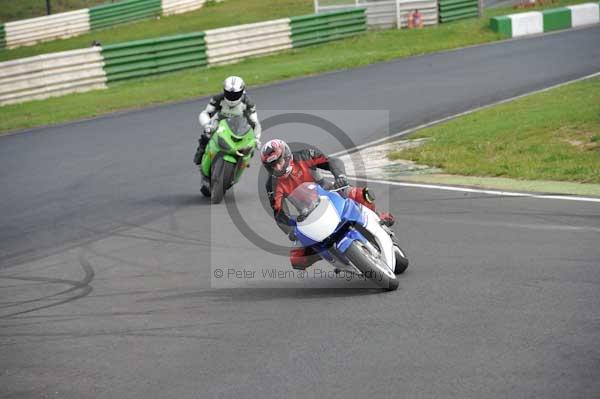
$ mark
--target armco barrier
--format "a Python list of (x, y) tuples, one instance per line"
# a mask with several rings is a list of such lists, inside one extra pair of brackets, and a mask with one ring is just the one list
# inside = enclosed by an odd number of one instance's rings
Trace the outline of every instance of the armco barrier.
[(149, 18), (160, 15), (162, 12), (161, 0), (127, 0), (122, 2), (112, 3), (89, 8), (90, 18), (90, 23), (93, 30), (130, 22)]
[(99, 47), (93, 47), (88, 49), (71, 51), (49, 54), (12, 61), (0, 63), (0, 105), (16, 103), (37, 99), (41, 99), (76, 92), (80, 92), (102, 88), (106, 88), (106, 77), (103, 67), (104, 62)]
[(365, 8), (357, 8), (355, 9), (309, 15), (290, 18), (292, 43), (295, 48), (326, 42), (343, 38), (363, 32), (367, 29)]
[(336, 40), (366, 31), (366, 17), (364, 8), (350, 10), (284, 19), (154, 39), (134, 41), (81, 50), (51, 54), (0, 63), (0, 105), (21, 102), (74, 92), (106, 87), (106, 84), (188, 68), (235, 62), (248, 57), (268, 54), (296, 47), (301, 47)]
[(90, 31), (88, 9), (80, 10), (36, 18), (6, 23), (5, 30), (7, 47), (12, 49), (16, 47), (30, 45), (43, 41), (72, 37)]
[(467, 18), (478, 16), (478, 0), (439, 0), (439, 19), (440, 23), (444, 23)]
[(107, 28), (116, 25), (149, 18), (163, 14), (168, 15), (182, 13), (199, 9), (205, 4), (205, 0), (126, 0), (120, 2), (107, 4), (85, 9), (18, 21), (9, 22), (4, 25), (0, 24), (0, 48), (6, 47), (11, 48), (30, 45), (45, 41), (80, 35), (95, 29)]
[(204, 4), (206, 0), (162, 0), (162, 15), (170, 15), (188, 12), (201, 8)]
[(182, 69), (207, 65), (206, 46), (203, 32), (180, 35), (148, 40), (141, 40), (105, 46), (101, 51), (105, 61), (105, 69), (107, 77), (109, 83), (133, 78), (153, 75)]
[(209, 64), (211, 65), (235, 62), (248, 57), (268, 54), (292, 48), (290, 24), (290, 20), (286, 18), (277, 20), (218, 29), (206, 31), (205, 39), (207, 46), (207, 52)]
[(540, 12), (529, 12), (496, 17), (490, 19), (490, 24), (491, 29), (506, 37), (518, 37), (586, 25), (600, 23), (600, 18), (599, 5), (596, 3), (586, 3), (584, 4), (562, 8), (551, 9)]
[(0, 24), (0, 49), (6, 47), (5, 33), (5, 29), (3, 24)]

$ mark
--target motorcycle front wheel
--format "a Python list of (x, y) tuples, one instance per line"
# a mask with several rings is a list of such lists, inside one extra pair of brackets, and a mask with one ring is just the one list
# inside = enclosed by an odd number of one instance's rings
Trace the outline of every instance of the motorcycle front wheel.
[(392, 291), (397, 289), (399, 285), (399, 281), (382, 260), (380, 254), (375, 254), (365, 245), (359, 241), (354, 241), (347, 250), (345, 254), (352, 264), (360, 270), (366, 278), (370, 280), (381, 288), (387, 291)]
[(213, 162), (211, 173), (211, 203), (216, 204), (220, 203), (223, 199), (226, 191), (232, 181), (234, 173), (235, 165), (224, 160), (222, 156), (218, 156)]

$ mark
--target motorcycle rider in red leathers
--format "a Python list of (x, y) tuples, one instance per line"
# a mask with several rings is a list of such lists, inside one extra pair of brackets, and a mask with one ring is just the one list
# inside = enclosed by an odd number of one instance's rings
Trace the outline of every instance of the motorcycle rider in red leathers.
[[(376, 212), (374, 198), (367, 188), (349, 186), (345, 173), (344, 163), (338, 158), (325, 156), (322, 152), (314, 149), (306, 149), (292, 152), (289, 147), (283, 140), (273, 139), (264, 144), (261, 149), (261, 160), (270, 175), (266, 185), (267, 191), (277, 224), (288, 236), (292, 241), (296, 241), (292, 228), (289, 224), (289, 217), (282, 208), (282, 201), (297, 187), (303, 183), (315, 181), (313, 174), (316, 168), (329, 171), (333, 174), (335, 181), (333, 187), (338, 188), (347, 187), (345, 196)], [(295, 246), (290, 251), (290, 261), (293, 268), (304, 270), (321, 258), (310, 248)], [(383, 225), (390, 226), (394, 223), (394, 218), (391, 214), (383, 212), (377, 212)], [(315, 182), (323, 186), (327, 184), (323, 180)]]

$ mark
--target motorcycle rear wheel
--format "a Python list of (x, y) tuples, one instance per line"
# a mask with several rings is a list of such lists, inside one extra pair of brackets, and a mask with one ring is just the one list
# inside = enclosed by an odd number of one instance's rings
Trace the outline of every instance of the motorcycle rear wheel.
[(394, 273), (396, 275), (404, 273), (404, 272), (407, 268), (409, 264), (409, 261), (403, 249), (401, 249), (398, 245), (394, 244), (394, 254), (396, 261), (396, 263)]

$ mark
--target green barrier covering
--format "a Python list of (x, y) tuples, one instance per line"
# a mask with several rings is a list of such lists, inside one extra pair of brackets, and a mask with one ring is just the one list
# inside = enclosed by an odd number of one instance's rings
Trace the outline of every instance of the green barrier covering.
[(444, 23), (466, 18), (474, 17), (478, 16), (478, 0), (439, 0), (439, 22)]
[(490, 26), (493, 31), (498, 32), (505, 37), (512, 37), (512, 21), (509, 17), (505, 16), (500, 16), (498, 17), (494, 17), (490, 19)]
[(571, 28), (571, 10), (568, 8), (557, 8), (543, 11), (543, 26), (544, 32)]
[(307, 15), (290, 18), (291, 32), (293, 47), (300, 47), (327, 42), (344, 38), (364, 32), (367, 28), (366, 17), (364, 7), (355, 9), (333, 12)]
[(206, 47), (204, 37), (204, 32), (194, 33), (160, 38), (156, 39), (135, 41), (104, 46), (102, 52), (105, 62), (104, 69), (109, 83), (137, 77), (143, 77), (182, 69), (207, 65)]
[(6, 46), (6, 31), (3, 24), (0, 24), (0, 48), (5, 48)]
[(150, 18), (161, 15), (162, 9), (161, 0), (129, 0), (121, 2), (107, 4), (89, 8), (90, 20), (91, 30), (104, 28), (124, 23)]
[(6, 40), (5, 29), (3, 24), (0, 24), (0, 48), (5, 48), (6, 46)]

